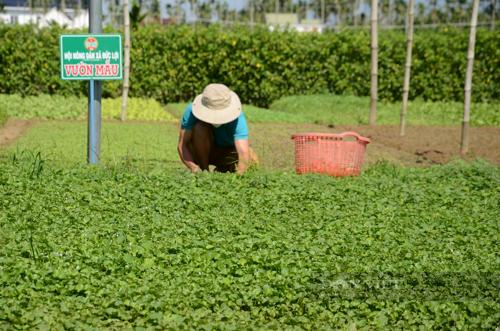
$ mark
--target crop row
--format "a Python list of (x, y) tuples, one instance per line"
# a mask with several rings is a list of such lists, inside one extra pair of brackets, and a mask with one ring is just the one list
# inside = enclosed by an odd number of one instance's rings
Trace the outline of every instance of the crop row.
[[(37, 118), (44, 119), (86, 119), (88, 110), (88, 99), (84, 97), (52, 95), (26, 96), (0, 94), (0, 127), (2, 123), (1, 119), (3, 113), (7, 117), (11, 117), (25, 119)], [(176, 119), (163, 109), (163, 108), (156, 100), (150, 99), (128, 98), (126, 118), (133, 120), (164, 121), (173, 121)], [(121, 111), (121, 98), (104, 98), (101, 101), (102, 118), (107, 119), (119, 119)]]
[[(89, 167), (65, 169), (49, 168), (39, 156), (9, 156), (0, 164), (0, 327), (61, 329), (157, 327), (163, 329), (209, 329), (300, 328), (313, 330), (332, 328), (369, 329), (494, 329), (500, 323), (500, 304), (498, 297), (499, 256), (496, 247), (500, 239), (498, 224), (500, 193), (498, 189), (499, 169), (486, 164), (455, 164), (424, 169), (407, 169), (381, 164), (369, 168), (361, 177), (338, 179), (320, 176), (299, 176), (283, 173), (251, 172), (244, 176), (209, 174), (189, 175), (179, 170), (147, 173), (132, 169)], [(386, 284), (376, 289), (373, 284)]]

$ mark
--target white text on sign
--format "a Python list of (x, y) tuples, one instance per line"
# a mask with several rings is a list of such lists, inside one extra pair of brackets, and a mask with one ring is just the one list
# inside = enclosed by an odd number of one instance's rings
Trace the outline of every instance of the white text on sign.
[(115, 77), (119, 75), (119, 64), (87, 64), (81, 63), (79, 64), (69, 64), (64, 65), (64, 69), (67, 77), (89, 77), (93, 76), (102, 77)]

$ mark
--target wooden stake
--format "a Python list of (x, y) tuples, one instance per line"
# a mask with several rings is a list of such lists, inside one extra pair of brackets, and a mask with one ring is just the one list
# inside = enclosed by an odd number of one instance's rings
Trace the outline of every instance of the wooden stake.
[(407, 25), (407, 50), (405, 68), (404, 78), (403, 93), (403, 99), (401, 112), (400, 117), (400, 136), (405, 136), (406, 119), (408, 104), (408, 100), (410, 83), (410, 79), (412, 58), (413, 35), (414, 11), (414, 0), (409, 0), (408, 4)]
[(376, 119), (378, 91), (378, 30), (377, 22), (378, 18), (378, 0), (372, 0), (371, 3), (371, 101), (370, 108), (369, 125), (376, 125)]
[(126, 121), (127, 102), (129, 86), (130, 59), (130, 51), (131, 47), (130, 34), (130, 25), (129, 8), (129, 4), (128, 0), (123, 0), (124, 29), (124, 35), (125, 39), (124, 44), (124, 75), (123, 79), (122, 100), (122, 104), (120, 117), (121, 121)]
[(479, 0), (474, 0), (473, 5), (472, 15), (468, 49), (467, 58), (467, 70), (466, 75), (464, 93), (465, 91), (464, 104), (464, 113), (462, 125), (461, 146), (460, 153), (462, 157), (465, 156), (468, 151), (469, 137), (470, 109), (473, 70), (474, 54), (476, 34), (477, 19), (478, 13)]

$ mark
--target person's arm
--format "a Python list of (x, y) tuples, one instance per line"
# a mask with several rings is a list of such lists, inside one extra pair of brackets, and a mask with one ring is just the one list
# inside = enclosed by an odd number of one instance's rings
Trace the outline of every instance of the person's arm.
[(192, 155), (188, 147), (188, 143), (191, 141), (192, 135), (192, 131), (190, 130), (180, 129), (178, 147), (178, 152), (181, 160), (186, 166), (189, 169), (193, 172), (197, 172), (201, 170), (197, 164), (195, 163)]
[(242, 139), (240, 140), (236, 140), (235, 143), (236, 150), (238, 154), (238, 158), (237, 173), (239, 174), (243, 174), (247, 169), (249, 165), (249, 143), (247, 139)]

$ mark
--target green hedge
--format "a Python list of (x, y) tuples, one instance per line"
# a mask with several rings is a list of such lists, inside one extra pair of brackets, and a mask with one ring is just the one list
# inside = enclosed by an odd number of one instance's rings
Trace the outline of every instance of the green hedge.
[[(131, 96), (154, 98), (164, 103), (189, 100), (209, 82), (223, 82), (239, 93), (245, 103), (265, 106), (285, 95), (319, 93), (369, 95), (370, 83), (370, 39), (368, 30), (320, 34), (306, 34), (271, 32), (261, 29), (251, 31), (245, 28), (197, 27), (174, 27), (146, 26), (133, 33), (132, 50)], [(68, 32), (56, 27), (39, 30), (29, 26), (0, 26), (0, 93), (18, 93), (24, 95), (47, 93), (84, 95), (87, 88), (85, 82), (63, 81), (59, 78), (59, 35)], [(462, 101), (469, 31), (443, 28), (439, 30), (416, 31), (410, 99), (418, 97), (428, 100)], [(473, 88), (473, 101), (500, 100), (500, 34), (481, 29), (477, 33)], [(381, 31), (379, 37), (379, 98), (398, 102), (401, 96), (406, 45), (404, 32), (396, 31)], [(120, 92), (120, 82), (105, 82), (104, 96), (116, 97)]]

